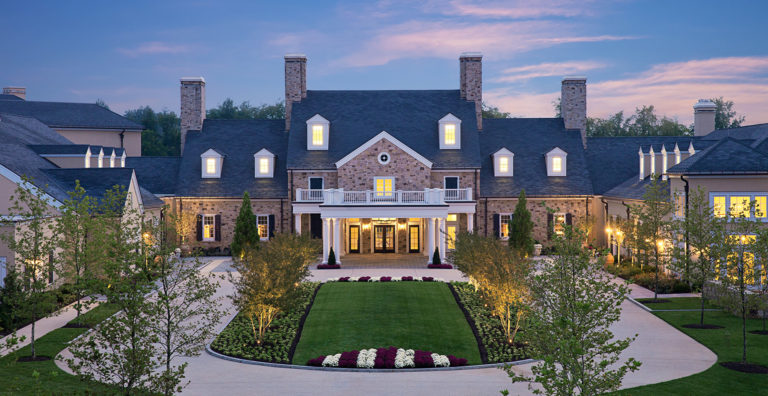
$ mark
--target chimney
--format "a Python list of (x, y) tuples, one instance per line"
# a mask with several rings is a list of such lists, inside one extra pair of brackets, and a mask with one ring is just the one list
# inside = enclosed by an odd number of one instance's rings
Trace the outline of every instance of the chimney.
[(465, 52), (460, 55), (460, 97), (468, 101), (474, 101), (476, 114), (477, 124), (478, 129), (482, 130), (482, 54), (478, 52)]
[(7, 95), (13, 95), (18, 97), (23, 100), (26, 100), (26, 88), (24, 87), (4, 87), (2, 90), (2, 94)]
[(180, 139), (181, 141), (180, 154), (183, 155), (184, 151), (186, 135), (189, 130), (201, 130), (206, 115), (205, 98), (205, 81), (203, 77), (184, 77), (180, 79), (181, 85), (181, 124)]
[(284, 56), (285, 64), (285, 113), (286, 131), (290, 129), (292, 104), (295, 102), (299, 102), (307, 96), (306, 79), (306, 67), (307, 57), (303, 54), (287, 54)]
[(694, 136), (704, 136), (715, 130), (715, 122), (716, 104), (707, 99), (699, 99), (697, 103), (693, 106), (694, 110)]
[(561, 94), (561, 113), (566, 129), (580, 129), (583, 148), (587, 147), (586, 133), (587, 105), (586, 77), (565, 77), (562, 79)]

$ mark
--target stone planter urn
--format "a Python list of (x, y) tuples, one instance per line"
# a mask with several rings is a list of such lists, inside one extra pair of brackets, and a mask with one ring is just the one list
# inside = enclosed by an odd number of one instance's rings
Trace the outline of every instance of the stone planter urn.
[(605, 263), (608, 265), (613, 265), (614, 263), (614, 256), (610, 253), (608, 253), (605, 258)]
[(542, 249), (542, 245), (540, 244), (534, 244), (534, 248), (533, 255), (536, 256), (540, 256), (541, 254)]

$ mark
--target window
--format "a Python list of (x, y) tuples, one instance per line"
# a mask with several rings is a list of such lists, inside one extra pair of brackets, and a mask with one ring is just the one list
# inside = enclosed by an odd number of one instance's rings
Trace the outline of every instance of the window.
[(461, 149), (461, 120), (449, 113), (441, 119), (439, 121), (439, 149)]
[(546, 154), (547, 176), (567, 176), (567, 153), (561, 149), (556, 147), (550, 151)]
[(319, 190), (324, 188), (324, 179), (321, 177), (309, 177), (309, 189), (315, 190)]
[(558, 156), (552, 158), (552, 168), (553, 172), (562, 172), (562, 158)]
[(766, 196), (755, 196), (755, 217), (764, 219), (767, 217), (766, 210)]
[(675, 216), (680, 218), (684, 217), (685, 213), (684, 212), (685, 208), (684, 201), (684, 195), (678, 192), (675, 195), (675, 213), (674, 211)]
[(320, 115), (318, 114), (306, 121), (307, 129), (307, 150), (327, 150), (328, 148), (329, 132), (330, 122)]
[(201, 173), (201, 178), (219, 178), (221, 174), (223, 159), (223, 157), (220, 153), (213, 149), (209, 149), (202, 154), (201, 155), (202, 166)]
[(206, 174), (211, 175), (215, 174), (216, 172), (216, 159), (214, 158), (207, 158), (206, 161)]
[(313, 125), (312, 128), (312, 145), (315, 146), (323, 146), (324, 142), (323, 135), (323, 126), (321, 125)]
[(508, 157), (501, 157), (499, 163), (499, 170), (501, 173), (505, 173), (508, 172), (509, 166), (508, 161)]
[(374, 180), (374, 186), (375, 192), (377, 197), (392, 197), (394, 189), (394, 177), (375, 177)]
[(713, 201), (713, 208), (714, 216), (717, 217), (725, 217), (725, 209), (726, 205), (725, 203), (726, 197), (724, 196), (714, 196)]
[(561, 236), (564, 235), (565, 227), (567, 223), (567, 217), (565, 213), (555, 213), (553, 216), (553, 232), (557, 235)]
[(4, 281), (7, 274), (7, 257), (5, 256), (0, 256), (0, 287), (4, 286)]
[(262, 174), (267, 174), (269, 171), (269, 160), (266, 158), (261, 158), (259, 161), (259, 173)]
[(215, 241), (215, 215), (203, 215), (203, 241)]
[(446, 245), (447, 249), (455, 249), (455, 240), (457, 232), (457, 226), (455, 225), (448, 225), (446, 229)]
[(265, 148), (254, 154), (255, 172), (255, 178), (269, 178), (273, 177), (274, 173), (274, 160), (275, 156)]
[(453, 176), (448, 176), (444, 178), (444, 188), (447, 189), (458, 189), (459, 187), (459, 177)]
[(457, 214), (448, 214), (447, 219), (448, 222), (456, 222), (457, 220)]
[(500, 214), (499, 219), (500, 219), (500, 223), (499, 228), (500, 233), (499, 237), (502, 239), (508, 239), (509, 237), (509, 224), (511, 220), (512, 216), (512, 214)]
[(506, 148), (502, 148), (493, 154), (494, 162), (494, 175), (497, 177), (502, 177), (506, 176), (509, 177), (513, 176), (514, 170), (513, 166), (514, 154)]
[(760, 220), (762, 222), (768, 221), (768, 195), (764, 192), (750, 193), (752, 192), (718, 192), (714, 193), (710, 193), (710, 205), (713, 209), (714, 216), (719, 217), (731, 216), (732, 217), (741, 217)]
[(261, 240), (269, 240), (269, 215), (257, 215), (257, 222), (259, 234)]
[(455, 124), (446, 124), (445, 127), (444, 141), (444, 145), (449, 146), (455, 145), (456, 143), (456, 128)]
[(730, 196), (730, 217), (750, 217), (750, 203), (751, 201), (749, 196)]

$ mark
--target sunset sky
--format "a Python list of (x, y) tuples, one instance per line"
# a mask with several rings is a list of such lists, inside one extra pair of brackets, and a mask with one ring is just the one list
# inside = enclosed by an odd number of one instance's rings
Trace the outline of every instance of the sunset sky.
[(117, 113), (143, 105), (179, 112), (179, 77), (203, 75), (207, 82), (207, 106), (214, 107), (227, 97), (256, 104), (271, 103), (283, 99), (283, 54), (298, 52), (308, 55), (308, 89), (458, 89), (458, 55), (465, 51), (481, 51), (484, 56), (484, 99), (518, 117), (552, 117), (552, 102), (558, 95), (562, 75), (587, 75), (589, 116), (604, 116), (622, 109), (631, 113), (637, 105), (654, 104), (660, 113), (688, 124), (692, 121), (692, 106), (698, 98), (723, 96), (736, 102), (736, 110), (747, 117), (747, 124), (768, 122), (768, 32), (764, 24), (768, 1), (591, 1), (587, 0), (493, 1), (382, 1), (374, 2), (268, 1), (152, 1), (120, 2), (9, 2), (3, 5), (4, 34), (0, 44), (0, 86), (27, 86), (28, 100), (90, 102), (101, 98)]

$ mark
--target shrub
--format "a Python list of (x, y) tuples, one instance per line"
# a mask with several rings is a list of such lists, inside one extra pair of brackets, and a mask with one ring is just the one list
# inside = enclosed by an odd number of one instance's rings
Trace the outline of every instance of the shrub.
[(331, 246), (330, 251), (328, 257), (327, 265), (332, 266), (337, 265), (336, 260), (335, 253), (332, 247)]
[(440, 265), (441, 263), (440, 255), (439, 252), (438, 248), (435, 248), (433, 255), (432, 261), (432, 265)]
[(528, 211), (525, 190), (521, 190), (513, 215), (509, 225), (509, 237), (508, 241), (509, 247), (518, 251), (523, 256), (528, 256), (532, 254), (534, 249), (534, 241), (532, 235), (534, 224), (531, 219), (531, 213)]
[(248, 192), (244, 192), (240, 209), (235, 226), (233, 240), (230, 247), (233, 257), (239, 259), (245, 249), (250, 248), (257, 249), (260, 238), (256, 217), (253, 213)]

